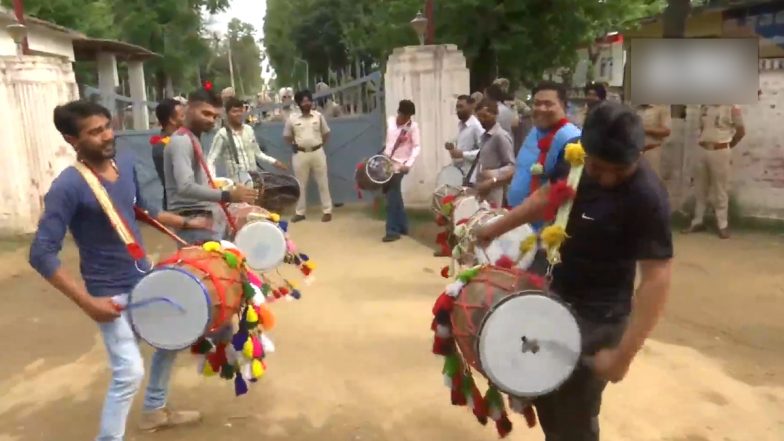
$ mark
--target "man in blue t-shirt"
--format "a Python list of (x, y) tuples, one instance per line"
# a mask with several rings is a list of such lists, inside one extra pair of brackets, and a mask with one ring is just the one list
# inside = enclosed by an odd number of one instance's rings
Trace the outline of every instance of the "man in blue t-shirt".
[[(126, 420), (135, 394), (139, 388), (144, 374), (144, 365), (140, 350), (127, 316), (121, 309), (127, 302), (127, 295), (149, 268), (149, 263), (142, 260), (136, 261), (109, 220), (83, 175), (74, 167), (68, 167), (57, 176), (44, 198), (44, 211), (30, 249), (29, 262), (48, 282), (71, 300), (88, 316), (98, 324), (109, 358), (112, 374), (111, 383), (103, 406), (98, 441), (123, 441)], [(57, 129), (76, 151), (77, 159), (93, 171), (108, 195), (117, 213), (125, 222), (136, 243), (141, 246), (142, 240), (134, 211), (135, 205), (145, 209), (161, 223), (179, 229), (202, 229), (208, 227), (209, 220), (202, 218), (186, 218), (157, 209), (157, 204), (146, 205), (142, 197), (135, 170), (135, 155), (131, 152), (116, 152), (109, 110), (97, 104), (87, 101), (75, 101), (55, 108), (54, 122)], [(194, 422), (200, 419), (199, 412), (173, 411), (166, 406), (169, 379), (176, 352), (157, 350), (153, 357), (140, 428), (147, 430)], [(78, 283), (63, 267), (58, 256), (68, 229), (79, 250), (81, 275), (85, 285)]]
[(532, 188), (538, 188), (551, 176), (558, 162), (562, 160), (564, 147), (569, 143), (580, 138), (580, 129), (566, 119), (566, 89), (562, 84), (546, 81), (536, 86), (533, 91), (533, 118), (534, 126), (525, 139), (516, 159), (516, 168), (512, 176), (507, 176), (502, 185), (509, 184), (507, 195), (508, 206), (514, 207), (520, 205), (531, 192)]

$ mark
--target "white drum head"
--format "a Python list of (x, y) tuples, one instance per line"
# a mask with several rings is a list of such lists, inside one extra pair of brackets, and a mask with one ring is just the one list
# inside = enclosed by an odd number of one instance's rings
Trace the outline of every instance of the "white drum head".
[[(515, 261), (520, 260), (516, 267), (524, 270), (529, 268), (533, 263), (536, 253), (536, 247), (534, 247), (522, 257), (521, 255), (520, 246), (525, 239), (536, 235), (533, 229), (529, 224), (524, 224), (502, 235), (490, 243), (488, 247), (484, 249), (484, 253), (480, 251), (476, 253), (479, 263), (486, 264), (495, 264), (502, 256), (506, 256)], [(486, 221), (487, 225), (503, 217), (501, 214)]]
[(164, 267), (153, 271), (142, 278), (129, 295), (129, 305), (127, 312), (131, 325), (137, 336), (155, 348), (169, 350), (180, 350), (188, 347), (206, 332), (211, 318), (211, 299), (205, 286), (195, 276), (184, 270), (173, 267)]
[(480, 203), (475, 196), (463, 196), (465, 197), (460, 197), (455, 200), (452, 216), (454, 226), (463, 219), (468, 219), (478, 212), (481, 208)]
[(240, 228), (235, 237), (234, 243), (237, 247), (245, 256), (248, 264), (253, 270), (264, 271), (273, 269), (278, 266), (284, 261), (287, 250), (286, 238), (284, 234), (276, 224), (265, 220), (257, 220), (249, 223)]
[(436, 181), (436, 188), (444, 186), (449, 186), (453, 187), (462, 188), (463, 184), (464, 175), (461, 169), (454, 165), (448, 165), (441, 170), (437, 176)]
[(377, 184), (384, 184), (389, 181), (390, 181), (394, 174), (394, 166), (392, 160), (388, 157), (384, 155), (375, 155), (368, 159), (366, 163), (366, 174), (371, 181)]
[(486, 317), (480, 328), (478, 350), (482, 368), (489, 380), (501, 390), (515, 397), (529, 398), (541, 396), (555, 390), (569, 378), (580, 360), (581, 352), (581, 334), (576, 320), (570, 310), (561, 302), (538, 292), (528, 291), (508, 297), (495, 306)]

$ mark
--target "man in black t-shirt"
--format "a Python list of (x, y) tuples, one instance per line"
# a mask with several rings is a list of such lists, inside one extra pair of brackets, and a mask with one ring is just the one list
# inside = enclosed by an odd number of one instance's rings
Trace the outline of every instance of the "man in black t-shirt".
[[(593, 109), (586, 120), (582, 134), (582, 144), (586, 152), (585, 166), (566, 228), (568, 236), (561, 248), (561, 263), (553, 268), (551, 290), (571, 306), (577, 317), (583, 336), (583, 355), (592, 357), (591, 366), (581, 365), (567, 382), (554, 392), (534, 401), (547, 441), (595, 441), (599, 439), (598, 418), (602, 393), (608, 381), (617, 382), (624, 378), (632, 361), (659, 319), (669, 292), (673, 251), (667, 193), (662, 183), (642, 155), (645, 135), (641, 120), (632, 109), (617, 103), (605, 102)], [(498, 221), (482, 228), (477, 235), (481, 242), (487, 242), (520, 225), (542, 220), (548, 204), (549, 187), (543, 187)], [(565, 163), (554, 179), (564, 179), (570, 169)], [(635, 293), (634, 286), (637, 263), (641, 272), (640, 284)]]

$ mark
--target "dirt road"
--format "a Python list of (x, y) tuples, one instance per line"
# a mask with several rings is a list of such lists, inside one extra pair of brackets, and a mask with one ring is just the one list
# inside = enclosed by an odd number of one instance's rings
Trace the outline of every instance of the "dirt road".
[[(279, 440), (424, 441), (497, 439), (493, 429), (480, 427), (464, 408), (452, 408), (440, 377), (440, 359), (430, 354), (430, 306), (445, 282), (437, 273), (445, 261), (430, 256), (431, 227), (422, 225), (414, 236), (393, 244), (381, 244), (382, 223), (357, 212), (338, 211), (332, 224), (307, 221), (292, 227), (293, 239), (318, 262), (315, 285), (307, 288), (300, 302), (274, 304), (279, 324), (273, 335), (278, 348), (271, 357), (268, 375), (243, 398), (235, 398), (231, 386), (217, 379), (197, 377), (190, 355), (180, 357), (171, 388), (173, 404), (203, 410), (206, 420), (198, 427), (154, 434), (138, 433), (133, 426), (138, 419), (138, 400), (131, 417), (127, 440), (149, 441), (240, 439)], [(665, 320), (634, 365), (626, 381), (608, 388), (602, 413), (603, 441), (784, 441), (784, 303), (783, 240), (776, 236), (747, 234), (723, 242), (711, 236), (677, 237), (677, 260), (673, 292)], [(108, 376), (103, 347), (94, 325), (58, 293), (47, 287), (26, 265), (26, 243), (0, 243), (1, 286), (0, 331), (0, 441), (85, 441), (93, 438)], [(511, 440), (543, 440), (540, 430), (528, 430), (518, 417)], [(170, 245), (147, 231), (149, 248), (165, 255)], [(71, 244), (62, 253), (70, 268), (76, 270), (77, 256)]]

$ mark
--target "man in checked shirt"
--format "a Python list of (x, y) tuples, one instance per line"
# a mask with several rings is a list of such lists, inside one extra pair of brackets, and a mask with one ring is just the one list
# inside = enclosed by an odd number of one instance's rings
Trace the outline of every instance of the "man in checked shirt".
[(239, 184), (247, 185), (252, 183), (248, 172), (257, 170), (257, 161), (270, 164), (281, 170), (288, 170), (287, 166), (274, 158), (262, 152), (258, 144), (252, 127), (243, 123), (244, 103), (235, 97), (229, 97), (224, 104), (227, 117), (227, 124), (216, 133), (207, 157), (207, 163), (214, 177), (216, 160), (222, 160), (226, 167), (226, 177)]

